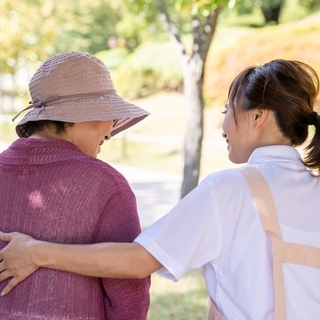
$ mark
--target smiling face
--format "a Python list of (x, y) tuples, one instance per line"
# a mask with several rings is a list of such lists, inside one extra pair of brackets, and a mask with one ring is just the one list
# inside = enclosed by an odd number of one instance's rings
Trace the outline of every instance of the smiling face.
[(113, 127), (113, 120), (106, 121), (91, 121), (76, 123), (68, 129), (66, 134), (69, 138), (68, 140), (77, 146), (84, 153), (93, 157), (97, 157), (97, 156), (100, 151), (100, 147), (104, 142), (107, 138), (108, 140), (111, 136), (111, 132)]
[[(225, 138), (228, 145), (229, 157), (230, 161), (237, 164), (243, 163), (247, 162), (251, 154), (255, 148), (254, 145), (252, 127), (252, 117), (253, 119), (252, 111), (236, 111), (240, 109), (235, 100), (234, 109), (227, 103), (224, 113), (224, 118), (222, 127), (223, 131), (222, 136)], [(235, 112), (237, 113), (235, 116)]]

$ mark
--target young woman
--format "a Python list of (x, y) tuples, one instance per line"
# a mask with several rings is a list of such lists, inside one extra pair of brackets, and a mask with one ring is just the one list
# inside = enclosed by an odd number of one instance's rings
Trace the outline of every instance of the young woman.
[[(134, 244), (106, 243), (87, 245), (64, 245), (40, 241), (20, 233), (0, 234), (0, 239), (10, 243), (0, 253), (0, 281), (11, 278), (3, 290), (3, 294), (9, 293), (14, 287), (40, 267), (57, 269), (90, 276), (117, 278), (143, 278), (157, 270), (165, 277), (177, 282), (189, 269), (202, 267), (211, 304), (208, 317), (219, 319), (257, 320), (262, 319), (318, 319), (320, 312), (320, 231), (318, 201), (320, 197), (320, 186), (318, 174), (320, 166), (320, 120), (314, 109), (314, 103), (319, 90), (319, 80), (315, 71), (309, 66), (301, 62), (277, 59), (258, 67), (250, 67), (239, 74), (231, 84), (224, 114), (223, 136), (226, 140), (230, 160), (235, 163), (247, 163), (243, 168), (223, 170), (210, 175), (165, 216), (153, 224), (136, 238)], [(307, 141), (306, 155), (303, 160), (296, 148)], [(308, 141), (308, 127), (311, 126), (313, 137)]]

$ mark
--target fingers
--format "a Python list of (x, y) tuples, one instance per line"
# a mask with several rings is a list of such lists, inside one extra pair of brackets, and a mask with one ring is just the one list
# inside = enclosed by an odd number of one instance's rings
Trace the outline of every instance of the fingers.
[(10, 240), (10, 233), (4, 233), (0, 231), (0, 240), (7, 242), (11, 241)]
[[(0, 280), (1, 282), (8, 279), (13, 276), (6, 270), (0, 273)], [(2, 296), (6, 295), (5, 294), (10, 292), (13, 288), (12, 287), (10, 291), (10, 285), (8, 289), (4, 288), (0, 294)], [(9, 283), (8, 284), (9, 286)]]
[(4, 241), (9, 242), (0, 252), (0, 282), (11, 278), (6, 286), (0, 294), (2, 296), (9, 293), (12, 289), (34, 272), (39, 268), (32, 262), (32, 255), (29, 251), (29, 244), (34, 240), (32, 237), (17, 232), (9, 233), (0, 233), (0, 240)]
[(17, 235), (18, 233), (15, 232), (11, 233), (4, 233), (0, 231), (0, 240), (7, 242), (10, 242), (13, 236)]
[(11, 277), (13, 277), (13, 276), (9, 271), (5, 270), (1, 272), (0, 275), (0, 282), (1, 282)]
[(3, 263), (0, 263), (0, 268), (2, 271), (0, 273), (0, 282), (1, 282), (10, 278), (12, 278), (8, 283), (5, 288), (1, 291), (0, 296), (3, 296), (7, 294), (13, 290), (19, 283), (23, 281), (27, 278), (34, 272), (38, 269), (36, 268), (27, 268), (19, 271), (18, 275), (14, 275), (14, 273), (9, 270), (6, 269), (3, 270), (4, 267), (3, 268)]
[[(25, 279), (18, 279), (14, 277), (9, 281), (9, 282), (5, 288), (1, 291), (0, 296), (3, 296), (11, 292), (20, 282), (24, 280)], [(10, 275), (6, 275), (6, 278), (2, 280), (4, 280), (10, 278)], [(5, 273), (4, 271), (3, 273)]]
[(0, 263), (0, 280), (1, 278), (1, 273), (7, 269), (5, 268), (3, 260), (1, 260)]
[[(13, 276), (8, 270), (6, 270), (4, 261), (2, 259), (0, 262), (0, 282), (1, 282), (10, 278)], [(14, 280), (12, 284), (11, 280), (6, 287), (1, 291), (0, 296), (3, 296), (11, 291), (17, 284), (16, 285)]]
[(22, 272), (20, 271), (18, 275), (16, 276), (14, 276), (14, 274), (8, 270), (5, 270), (0, 273), (0, 282), (1, 282), (10, 278), (12, 278), (8, 283), (5, 288), (1, 291), (0, 296), (3, 296), (7, 294), (13, 290), (19, 283), (23, 281), (27, 278), (34, 272), (37, 270), (35, 269), (27, 269)]

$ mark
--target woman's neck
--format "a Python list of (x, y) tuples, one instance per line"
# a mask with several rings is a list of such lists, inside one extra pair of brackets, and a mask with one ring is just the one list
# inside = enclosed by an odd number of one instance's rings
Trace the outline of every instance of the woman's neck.
[(59, 140), (63, 140), (71, 142), (67, 135), (64, 133), (59, 134), (55, 132), (55, 131), (48, 128), (40, 131), (34, 132), (31, 136), (30, 134), (30, 138), (39, 139), (49, 140), (54, 139)]

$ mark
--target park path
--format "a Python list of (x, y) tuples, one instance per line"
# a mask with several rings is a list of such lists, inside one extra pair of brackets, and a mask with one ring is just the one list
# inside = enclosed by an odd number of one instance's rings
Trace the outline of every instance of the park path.
[[(145, 228), (161, 217), (166, 213), (178, 202), (180, 193), (180, 187), (182, 180), (182, 176), (160, 171), (153, 171), (129, 166), (114, 164), (110, 164), (115, 168), (121, 173), (122, 173), (129, 183), (136, 196), (141, 227)], [(8, 143), (0, 141), (0, 153), (8, 147)]]

